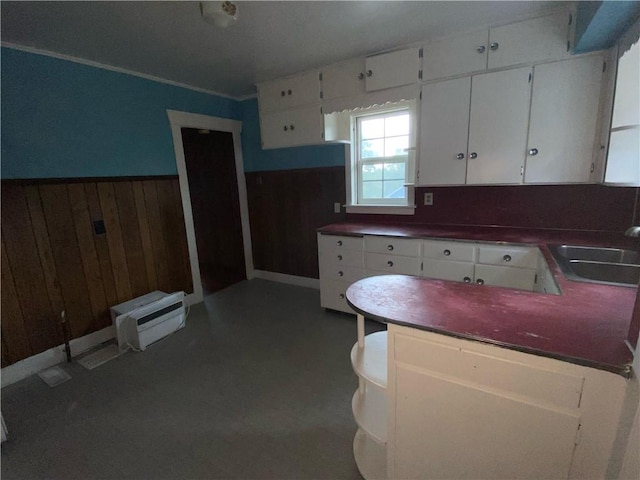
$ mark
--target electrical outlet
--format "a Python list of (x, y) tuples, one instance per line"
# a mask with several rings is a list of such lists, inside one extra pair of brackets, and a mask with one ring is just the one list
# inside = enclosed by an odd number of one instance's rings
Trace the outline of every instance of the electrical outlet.
[(341, 204), (339, 202), (335, 202), (334, 205), (334, 213), (341, 213)]
[(430, 206), (433, 205), (433, 193), (431, 192), (427, 192), (425, 193), (424, 194), (424, 205)]

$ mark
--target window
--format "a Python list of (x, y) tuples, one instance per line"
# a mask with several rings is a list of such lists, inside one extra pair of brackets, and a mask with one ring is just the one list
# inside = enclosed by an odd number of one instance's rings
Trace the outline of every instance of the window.
[[(413, 180), (413, 111), (407, 101), (402, 105), (384, 109), (380, 108), (360, 111), (351, 115), (353, 128), (351, 170), (351, 206), (374, 207), (413, 207), (413, 188), (409, 185)], [(379, 213), (398, 213), (386, 211)]]

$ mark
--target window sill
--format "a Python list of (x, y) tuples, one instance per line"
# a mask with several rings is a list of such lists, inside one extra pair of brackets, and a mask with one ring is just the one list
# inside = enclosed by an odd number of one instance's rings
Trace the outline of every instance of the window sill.
[(414, 215), (415, 211), (415, 205), (410, 206), (388, 205), (346, 205), (346, 213), (361, 214), (376, 214), (399, 215)]

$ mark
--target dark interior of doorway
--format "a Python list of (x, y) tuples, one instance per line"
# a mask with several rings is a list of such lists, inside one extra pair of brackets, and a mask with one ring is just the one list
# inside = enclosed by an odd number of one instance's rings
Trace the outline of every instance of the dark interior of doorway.
[(226, 132), (186, 128), (181, 129), (191, 201), (202, 285), (204, 295), (216, 292), (233, 284), (246, 279), (246, 274), (238, 186), (232, 133)]

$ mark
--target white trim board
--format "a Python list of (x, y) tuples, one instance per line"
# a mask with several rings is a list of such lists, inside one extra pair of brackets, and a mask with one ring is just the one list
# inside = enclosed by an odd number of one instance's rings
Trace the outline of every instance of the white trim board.
[(320, 289), (320, 283), (319, 279), (312, 278), (267, 271), (259, 270), (254, 270), (254, 278), (257, 278), (272, 281), (309, 288)]
[[(1, 379), (1, 387), (3, 388), (30, 376), (38, 372), (50, 367), (66, 361), (66, 356), (63, 344), (40, 353), (19, 361), (2, 369), (0, 373)], [(102, 329), (79, 338), (73, 339), (69, 342), (72, 356), (76, 356), (115, 337), (115, 331), (113, 325)]]
[(215, 91), (178, 82), (131, 70), (124, 68), (101, 63), (50, 51), (3, 41), (0, 45), (4, 47), (38, 55), (46, 56), (106, 70), (138, 77), (148, 80), (173, 86), (191, 90), (198, 92), (230, 99), (236, 101), (240, 101), (245, 98), (238, 98)]
[(241, 141), (242, 122), (228, 119), (172, 110), (166, 110), (171, 127), (183, 209), (194, 292), (186, 296), (186, 302), (190, 304), (203, 302), (203, 293), (199, 265), (191, 202), (185, 158), (181, 132), (181, 128), (195, 128), (232, 133), (233, 140), (241, 219), (246, 275), (248, 280), (253, 278), (253, 263), (248, 204)]

